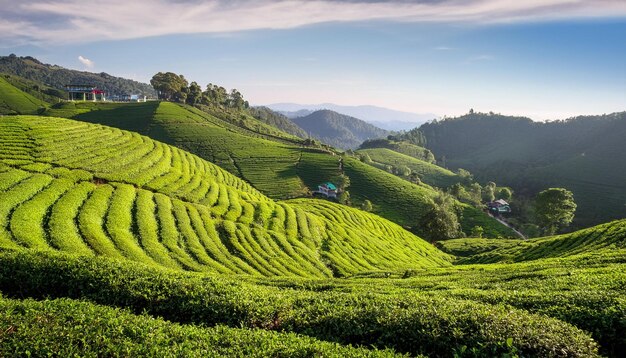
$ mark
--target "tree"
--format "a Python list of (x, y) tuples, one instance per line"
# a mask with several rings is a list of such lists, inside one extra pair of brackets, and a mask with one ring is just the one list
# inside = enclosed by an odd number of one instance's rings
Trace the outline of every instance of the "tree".
[(200, 86), (194, 81), (189, 86), (188, 94), (186, 99), (186, 103), (193, 106), (201, 102), (202, 98), (202, 90)]
[(154, 89), (158, 91), (159, 97), (161, 99), (168, 100), (168, 101), (173, 99), (179, 101), (184, 98), (186, 99), (186, 93), (183, 97), (183, 89), (186, 89), (188, 84), (187, 80), (181, 75), (170, 72), (163, 73), (162, 71), (153, 76), (150, 82)]
[(503, 188), (498, 188), (497, 191), (496, 195), (497, 199), (502, 199), (508, 201), (512, 198), (512, 192), (509, 188), (505, 187), (501, 187)]
[(541, 192), (536, 196), (535, 203), (535, 215), (538, 224), (546, 235), (552, 235), (562, 228), (568, 226), (573, 220), (575, 211), (577, 207), (572, 192), (563, 188), (550, 188)]
[(373, 208), (371, 201), (366, 199), (363, 203), (361, 207), (362, 210), (369, 212), (371, 212)]
[(478, 238), (482, 238), (483, 234), (484, 234), (484, 230), (482, 226), (477, 226), (479, 225), (475, 226), (474, 226), (471, 231), (471, 237)]
[(428, 204), (428, 208), (423, 216), (418, 220), (418, 230), (424, 237), (432, 242), (435, 241), (453, 238), (461, 236), (460, 225), (453, 198), (449, 195), (439, 191), (438, 193)]
[(396, 173), (397, 175), (406, 177), (410, 175), (411, 174), (411, 170), (408, 166), (402, 165), (396, 168)]
[(483, 201), (488, 202), (492, 202), (495, 200), (495, 196), (496, 184), (493, 182), (488, 182), (483, 189), (482, 193), (482, 197)]

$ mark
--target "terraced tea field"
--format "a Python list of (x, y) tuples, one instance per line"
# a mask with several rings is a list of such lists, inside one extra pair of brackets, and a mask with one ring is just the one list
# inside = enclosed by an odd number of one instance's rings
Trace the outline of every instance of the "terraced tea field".
[[(77, 121), (48, 117), (20, 116), (0, 118), (0, 355), (47, 355), (50, 351), (70, 355), (160, 354), (203, 355), (218, 353), (231, 356), (392, 356), (398, 354), (434, 356), (463, 356), (594, 357), (600, 354), (619, 358), (626, 347), (625, 247), (626, 232), (623, 220), (566, 235), (530, 240), (451, 240), (442, 244), (447, 251), (458, 256), (456, 263), (498, 262), (452, 266), (453, 258), (392, 222), (372, 214), (324, 200), (298, 199), (276, 202), (233, 174), (190, 153), (132, 132)], [(344, 172), (351, 175), (350, 191), (380, 195), (357, 187), (365, 182), (396, 185), (398, 189), (415, 186), (397, 177), (377, 177), (379, 171), (360, 171), (361, 162), (351, 158), (344, 160)], [(298, 167), (304, 177), (315, 174), (310, 168)], [(429, 188), (425, 186), (416, 187), (427, 197)], [(373, 176), (361, 180), (359, 173)]]
[[(90, 256), (97, 255), (118, 258), (176, 269), (270, 276), (345, 276), (365, 271), (448, 266), (449, 257), (397, 225), (372, 214), (330, 203), (307, 200), (294, 204), (274, 202), (240, 179), (194, 155), (131, 132), (68, 120), (40, 117), (11, 117), (0, 120), (0, 245), (5, 248), (26, 248), (38, 250), (56, 250)], [(383, 248), (387, 254), (369, 256)], [(317, 204), (324, 207), (324, 215), (315, 209)], [(346, 255), (346, 252), (361, 252), (357, 255)]]
[[(274, 199), (284, 199), (307, 196), (321, 183), (330, 181), (338, 184), (342, 182), (341, 174), (348, 175), (351, 184), (348, 189), (355, 205), (359, 205), (366, 199), (374, 203), (373, 212), (403, 226), (414, 226), (423, 213), (424, 200), (435, 195), (434, 191), (426, 185), (419, 187), (402, 180), (387, 172), (359, 163), (351, 164), (354, 160), (346, 156), (343, 174), (339, 167), (339, 156), (318, 148), (302, 147), (299, 142), (284, 136), (271, 136), (266, 132), (258, 133), (238, 126), (197, 109), (167, 102), (149, 102), (137, 104), (64, 104), (69, 107), (73, 105), (82, 111), (69, 117), (81, 120), (139, 132), (152, 138), (178, 147), (216, 164), (248, 182), (264, 194)], [(515, 236), (512, 231), (480, 211), (464, 207), (463, 228), (467, 232), (476, 225), (484, 226), (487, 236)], [(414, 228), (415, 232), (419, 232), (419, 228)], [(51, 110), (50, 114), (59, 113)]]

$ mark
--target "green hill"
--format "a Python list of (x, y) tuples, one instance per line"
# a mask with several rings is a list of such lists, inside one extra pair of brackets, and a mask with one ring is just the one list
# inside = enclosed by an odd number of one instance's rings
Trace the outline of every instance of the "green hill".
[(292, 121), (312, 137), (332, 146), (343, 149), (355, 149), (364, 141), (368, 139), (378, 138), (386, 136), (388, 132), (364, 121), (356, 118), (344, 115), (328, 110), (319, 110), (303, 117), (291, 118)]
[(567, 257), (581, 254), (600, 253), (606, 250), (626, 249), (626, 220), (620, 220), (566, 234), (527, 240), (503, 240), (485, 239), (478, 241), (471, 239), (454, 240), (442, 244), (446, 252), (457, 255), (459, 249), (451, 249), (452, 246), (466, 245), (465, 252), (460, 256), (466, 256), (459, 262), (464, 263), (480, 263), (517, 262), (559, 257)]
[(449, 266), (448, 256), (396, 225), (377, 216), (331, 203), (324, 203), (324, 213), (318, 212), (315, 201), (295, 204), (274, 202), (240, 179), (192, 154), (133, 133), (98, 125), (48, 117), (8, 117), (1, 120), (0, 183), (0, 246), (4, 248), (27, 248), (37, 250), (57, 250), (90, 256), (101, 255), (178, 269), (271, 276), (344, 276), (366, 271)]
[(430, 163), (435, 163), (435, 158), (432, 152), (425, 148), (406, 141), (400, 141), (388, 139), (374, 139), (372, 140), (368, 140), (362, 143), (359, 147), (359, 149), (365, 149), (386, 148), (391, 150), (414, 158), (423, 161)]
[(427, 140), (427, 147), (432, 150), (440, 161), (445, 161), (446, 167), (469, 169), (479, 181), (493, 180), (499, 185), (512, 187), (518, 195), (531, 196), (548, 187), (563, 187), (572, 191), (578, 207), (573, 226), (580, 228), (626, 217), (626, 140), (626, 112), (598, 116), (584, 116), (545, 123), (533, 122), (529, 119), (491, 114), (474, 113), (459, 117), (424, 124), (420, 128)]
[(386, 166), (399, 167), (404, 166), (409, 168), (412, 173), (417, 173), (421, 181), (429, 185), (440, 188), (446, 188), (463, 180), (456, 174), (446, 169), (425, 161), (417, 159), (411, 156), (397, 152), (393, 150), (385, 148), (373, 148), (371, 149), (360, 149), (356, 153), (365, 154), (373, 161), (370, 164), (380, 168), (385, 168)]
[(47, 106), (47, 103), (41, 100), (36, 98), (29, 94), (22, 91), (8, 82), (4, 76), (0, 76), (0, 114), (34, 114), (41, 108)]
[[(321, 183), (329, 181), (340, 184), (348, 178), (350, 185), (348, 189), (355, 205), (359, 205), (366, 199), (375, 203), (373, 212), (401, 225), (412, 227), (423, 214), (424, 200), (435, 195), (435, 190), (426, 186), (416, 186), (381, 170), (360, 163), (354, 158), (344, 157), (344, 171), (339, 170), (339, 157), (332, 152), (318, 147), (303, 146), (302, 140), (292, 140), (284, 136), (272, 136), (236, 126), (230, 122), (194, 108), (168, 102), (149, 102), (136, 104), (67, 103), (50, 109), (47, 114), (73, 118), (93, 123), (99, 123), (137, 132), (188, 151), (218, 165), (248, 182), (255, 188), (274, 199), (282, 199), (306, 196)], [(464, 208), (463, 230), (469, 231), (475, 225), (483, 226), (489, 236), (514, 236), (511, 231), (486, 215), (472, 208)], [(414, 228), (415, 232), (419, 233), (419, 228)]]
[(29, 80), (18, 76), (6, 74), (2, 74), (5, 80), (17, 88), (26, 93), (49, 104), (57, 103), (68, 98), (67, 91), (48, 86), (40, 82)]

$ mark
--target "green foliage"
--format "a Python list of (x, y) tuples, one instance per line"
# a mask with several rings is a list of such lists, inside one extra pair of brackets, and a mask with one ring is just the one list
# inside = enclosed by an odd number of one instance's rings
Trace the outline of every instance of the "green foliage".
[(596, 356), (597, 345), (587, 334), (561, 321), (500, 305), (484, 304), (437, 295), (421, 294), (404, 290), (390, 294), (367, 293), (359, 288), (357, 280), (354, 293), (326, 291), (288, 290), (243, 282), (239, 280), (197, 275), (185, 275), (95, 258), (77, 260), (67, 256), (20, 253), (0, 253), (0, 289), (7, 295), (19, 294), (32, 297), (41, 297), (42, 293), (52, 297), (85, 298), (103, 304), (112, 305), (159, 316), (176, 322), (213, 325), (224, 324), (235, 327), (256, 327), (303, 334), (319, 339), (340, 343), (392, 348), (399, 352), (443, 356), (464, 347), (480, 356), (497, 356), (515, 351), (524, 356)]
[(470, 236), (474, 238), (482, 238), (484, 231), (484, 229), (480, 226), (474, 226), (471, 231)]
[(535, 200), (535, 212), (537, 223), (543, 230), (546, 235), (551, 235), (561, 228), (568, 226), (572, 221), (577, 207), (572, 192), (562, 188), (549, 188), (539, 193)]
[(512, 192), (509, 188), (505, 187), (499, 187), (501, 188), (497, 188), (496, 194), (496, 198), (498, 199), (502, 199), (506, 201), (507, 201), (511, 200), (512, 196)]
[(468, 258), (461, 261), (467, 263), (519, 262), (547, 258), (572, 256), (596, 250), (603, 250), (609, 248), (624, 248), (626, 245), (626, 223), (621, 220), (578, 231), (572, 233), (555, 236), (551, 236), (521, 241), (511, 241), (517, 244), (513, 246), (506, 245), (505, 247)]
[(188, 83), (186, 79), (181, 75), (170, 72), (163, 73), (162, 71), (153, 76), (150, 82), (152, 86), (158, 93), (160, 99), (169, 100), (185, 103), (187, 96), (186, 91)]
[(479, 113), (424, 124), (419, 128), (427, 138), (427, 147), (441, 159), (445, 157), (448, 166), (452, 168), (462, 167), (471, 170), (479, 181), (495, 180), (499, 185), (509, 187), (517, 193), (516, 201), (522, 194), (530, 198), (547, 187), (563, 187), (573, 192), (578, 206), (576, 216), (572, 224), (576, 228), (582, 228), (621, 218), (626, 217), (626, 160), (624, 156), (626, 149), (623, 133), (626, 129), (626, 111), (596, 116), (584, 116), (542, 123), (525, 118)]
[(431, 151), (421, 146), (405, 141), (398, 141), (390, 139), (370, 139), (362, 143), (359, 148), (360, 150), (371, 149), (388, 149), (400, 154), (404, 154), (405, 155), (427, 163), (434, 164), (435, 158)]
[(0, 115), (7, 114), (34, 114), (41, 108), (47, 106), (47, 103), (28, 94), (17, 88), (7, 81), (4, 76), (0, 76)]
[(299, 335), (233, 328), (222, 326), (207, 328), (177, 324), (143, 314), (135, 315), (128, 311), (101, 306), (86, 302), (65, 299), (38, 301), (0, 299), (0, 326), (4, 328), (0, 341), (0, 356), (30, 356), (99, 357), (104, 356), (181, 357), (217, 356), (276, 357), (335, 356), (360, 357), (387, 357), (394, 356), (393, 352), (368, 350), (361, 348), (343, 347), (337, 344), (324, 342)]
[(451, 196), (439, 191), (438, 193), (429, 204), (429, 207), (424, 215), (419, 219), (418, 226), (424, 237), (432, 242), (442, 240), (458, 237), (460, 234), (460, 226), (454, 202)]
[[(188, 153), (130, 132), (68, 120), (39, 117), (10, 117), (0, 121), (0, 144), (4, 150), (0, 154), (0, 161), (9, 165), (0, 167), (0, 246), (8, 248), (23, 247), (45, 250), (58, 250), (86, 256), (99, 255), (177, 269), (235, 274), (324, 277), (335, 275), (347, 276), (366, 271), (449, 266), (449, 257), (400, 227), (382, 218), (329, 202), (319, 211), (318, 200), (289, 203), (276, 203), (263, 195), (247, 183), (214, 165)], [(351, 186), (348, 176), (338, 174), (336, 183), (344, 188)], [(373, 255), (381, 246), (395, 255)], [(330, 170), (339, 173), (335, 156)], [(313, 159), (318, 158), (319, 153), (311, 153)]]
[(421, 181), (429, 185), (443, 189), (460, 182), (461, 180), (457, 175), (450, 171), (435, 165), (404, 154), (399, 153), (387, 148), (374, 148), (370, 149), (361, 149), (357, 151), (358, 154), (366, 156), (371, 160), (363, 162), (382, 169), (385, 165), (400, 167), (407, 167), (410, 171), (410, 175), (417, 175)]
[(366, 199), (361, 206), (361, 209), (368, 212), (372, 211), (373, 207), (371, 201), (370, 201)]
[(420, 128), (415, 128), (405, 132), (395, 135), (390, 135), (387, 139), (394, 141), (405, 141), (420, 147), (425, 147), (427, 143), (427, 139), (419, 129)]

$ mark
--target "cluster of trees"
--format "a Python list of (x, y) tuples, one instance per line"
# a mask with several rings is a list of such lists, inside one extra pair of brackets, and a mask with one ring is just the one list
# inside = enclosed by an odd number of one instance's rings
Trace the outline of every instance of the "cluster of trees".
[(404, 132), (390, 135), (386, 139), (393, 141), (404, 141), (422, 147), (426, 147), (427, 143), (427, 140), (423, 133), (417, 128)]
[(226, 108), (231, 108), (240, 110), (249, 108), (249, 104), (238, 90), (233, 89), (229, 92), (223, 87), (209, 83), (204, 91), (196, 81), (189, 83), (184, 76), (169, 72), (159, 72), (153, 76), (150, 82), (154, 89), (158, 91), (158, 95), (159, 99), (181, 103), (185, 103), (194, 106), (198, 105), (215, 106)]

